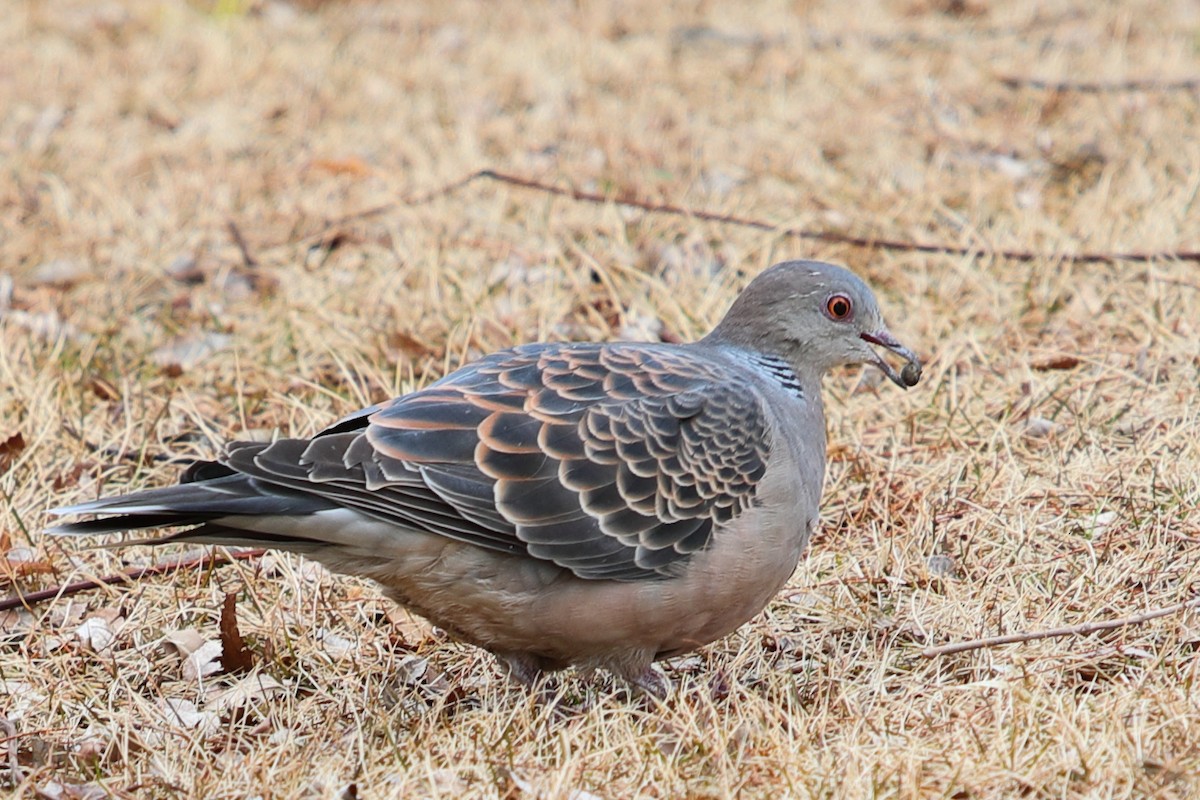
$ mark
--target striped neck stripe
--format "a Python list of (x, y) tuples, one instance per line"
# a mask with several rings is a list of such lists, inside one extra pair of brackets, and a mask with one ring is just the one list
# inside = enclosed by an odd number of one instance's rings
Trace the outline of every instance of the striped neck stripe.
[(803, 397), (803, 392), (799, 378), (789, 364), (783, 359), (776, 356), (759, 355), (754, 358), (754, 362), (779, 383), (786, 390), (798, 397)]

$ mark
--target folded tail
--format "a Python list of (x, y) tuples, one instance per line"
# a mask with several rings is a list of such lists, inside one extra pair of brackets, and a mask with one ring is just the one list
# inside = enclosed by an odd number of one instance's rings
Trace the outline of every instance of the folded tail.
[(254, 530), (261, 518), (301, 517), (335, 507), (329, 501), (312, 494), (263, 483), (216, 462), (197, 462), (185, 472), (179, 485), (142, 491), (48, 510), (53, 515), (97, 514), (100, 518), (60, 524), (46, 530), (56, 535), (91, 535), (172, 527), (187, 528), (172, 534), (122, 544), (160, 544), (183, 541), (219, 545), (259, 545), (304, 550), (319, 543), (289, 533)]

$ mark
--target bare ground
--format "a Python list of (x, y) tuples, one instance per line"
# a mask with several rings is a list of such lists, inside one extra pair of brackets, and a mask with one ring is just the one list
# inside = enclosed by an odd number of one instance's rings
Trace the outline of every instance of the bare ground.
[[(0, 442), (15, 436), (0, 464), (0, 595), (12, 596), (174, 557), (142, 549), (96, 550), (42, 535), (48, 506), (175, 480), (182, 458), (213, 455), (225, 439), (312, 431), (364, 403), (424, 384), (465, 359), (512, 343), (549, 338), (680, 338), (702, 335), (749, 277), (773, 261), (804, 255), (850, 264), (876, 287), (894, 330), (929, 359), (924, 382), (906, 394), (857, 370), (831, 377), (827, 387), (831, 449), (823, 529), (786, 593), (736, 635), (666, 666), (678, 689), (666, 707), (654, 708), (604, 679), (568, 674), (537, 695), (508, 686), (487, 659), (390, 606), (367, 584), (278, 556), (136, 580), (0, 613), (1, 781), (15, 796), (390, 797), (1190, 797), (1200, 789), (1200, 720), (1195, 683), (1200, 619), (1187, 611), (1089, 636), (1055, 638), (928, 658), (924, 647), (973, 638), (1124, 617), (1190, 599), (1200, 583), (1200, 280), (1194, 260), (1076, 264), (1061, 253), (1200, 250), (1200, 97), (1194, 85), (1120, 86), (1124, 82), (1200, 78), (1200, 16), (1193, 2), (579, 3), (339, 3), (11, 0), (0, 28)], [(908, 253), (832, 244), (480, 182), (425, 204), (342, 221), (342, 217), (436, 187), (485, 166), (612, 196), (664, 201), (813, 230), (978, 247), (976, 255)], [(227, 592), (256, 663), (249, 675), (207, 674)], [(997, 247), (1037, 253), (1028, 263), (987, 255)], [(1004, 78), (1100, 84), (1048, 89)]]

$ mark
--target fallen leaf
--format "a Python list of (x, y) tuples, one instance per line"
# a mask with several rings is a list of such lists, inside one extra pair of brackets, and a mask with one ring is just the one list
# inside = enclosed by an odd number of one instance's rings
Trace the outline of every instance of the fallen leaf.
[(17, 432), (0, 443), (0, 476), (8, 471), (11, 464), (16, 458), (25, 448), (26, 444), (22, 434)]
[(601, 796), (595, 794), (582, 789), (572, 789), (568, 795), (568, 800), (602, 800)]
[(193, 629), (185, 629), (181, 630), (169, 631), (164, 634), (163, 641), (168, 650), (172, 650), (182, 657), (186, 658), (201, 649), (207, 641), (199, 632)]
[(437, 692), (448, 692), (451, 688), (450, 683), (445, 676), (437, 670), (431, 668), (427, 660), (418, 656), (410, 655), (400, 660), (395, 667), (394, 674), (397, 680), (401, 683), (412, 686), (417, 686)]
[(176, 337), (151, 352), (151, 359), (165, 370), (171, 371), (178, 370), (179, 374), (193, 367), (213, 354), (231, 346), (234, 338), (227, 334), (208, 332)]
[(1116, 512), (1109, 510), (1098, 512), (1088, 520), (1084, 520), (1081, 524), (1081, 531), (1090, 539), (1094, 539), (1103, 535), (1117, 518)]
[(33, 627), (33, 615), (24, 609), (8, 609), (0, 612), (0, 642), (11, 641), (24, 637)]
[(220, 642), (216, 640), (207, 640), (196, 650), (188, 655), (183, 662), (181, 669), (181, 676), (184, 680), (193, 681), (222, 671), (221, 658), (223, 650)]
[(66, 472), (56, 475), (52, 483), (52, 488), (55, 493), (59, 492), (68, 487), (77, 486), (84, 471), (94, 466), (94, 462), (76, 462), (71, 469)]
[(21, 681), (7, 680), (0, 678), (0, 698), (4, 699), (4, 715), (11, 721), (19, 721), (30, 711), (39, 708), (46, 700), (46, 695), (40, 692), (33, 683)]
[(206, 703), (206, 710), (221, 713), (266, 699), (287, 692), (286, 687), (277, 680), (268, 674), (259, 673), (249, 675), (239, 680), (235, 685), (212, 696)]
[(416, 656), (409, 656), (399, 661), (394, 670), (394, 674), (399, 681), (408, 684), (418, 684), (427, 672), (429, 667), (427, 659)]
[(115, 630), (120, 626), (103, 616), (92, 616), (85, 620), (75, 631), (75, 637), (84, 645), (98, 653), (104, 651), (112, 645), (116, 638)]
[(88, 387), (98, 398), (108, 401), (114, 401), (120, 399), (120, 395), (117, 389), (110, 381), (98, 376), (91, 376), (88, 381)]
[(620, 328), (615, 338), (620, 341), (634, 341), (638, 342), (653, 341), (661, 341), (664, 327), (663, 322), (656, 316), (648, 314), (628, 314)]
[(1066, 370), (1071, 369), (1082, 363), (1080, 358), (1068, 355), (1059, 355), (1042, 361), (1031, 364), (1033, 369), (1039, 371)]
[(54, 342), (60, 339), (79, 340), (81, 335), (74, 326), (64, 320), (57, 311), (31, 312), (20, 310), (14, 310), (6, 312), (5, 319), (22, 328), (38, 340), (46, 342)]
[(1023, 434), (1027, 437), (1035, 439), (1040, 439), (1050, 437), (1059, 430), (1062, 426), (1050, 420), (1040, 417), (1030, 417), (1027, 421), (1024, 427)]
[(220, 720), (219, 715), (211, 711), (202, 711), (191, 701), (180, 698), (164, 698), (159, 701), (159, 708), (163, 715), (164, 720), (173, 725), (191, 730), (197, 730), (206, 736), (216, 733), (220, 726)]
[(397, 330), (392, 330), (386, 336), (386, 346), (390, 349), (395, 350), (411, 359), (422, 357), (432, 353), (433, 349), (428, 345), (408, 332)]
[[(427, 779), (431, 786), (435, 788), (434, 796), (459, 797), (465, 796), (469, 788), (467, 783), (454, 769), (446, 768), (432, 770), (427, 773)], [(505, 794), (500, 796), (513, 797), (511, 793)]]
[(953, 578), (957, 576), (957, 570), (953, 558), (944, 554), (933, 554), (927, 557), (926, 562), (927, 569), (931, 576), (942, 578)]
[(0, 581), (12, 582), (19, 578), (37, 574), (46, 574), (53, 573), (54, 569), (51, 563), (43, 558), (39, 558), (37, 552), (31, 548), (23, 547), (16, 547), (8, 550), (0, 561)]
[(360, 178), (370, 175), (372, 170), (369, 164), (357, 156), (350, 156), (342, 158), (328, 158), (314, 159), (309, 165), (311, 169), (338, 175), (349, 175), (353, 177)]
[(231, 674), (249, 671), (253, 666), (253, 656), (246, 646), (237, 626), (236, 611), (236, 593), (226, 593), (220, 619), (220, 636), (222, 651), (220, 662), (223, 672)]
[(167, 275), (178, 282), (190, 285), (197, 285), (203, 283), (206, 277), (204, 272), (198, 265), (196, 258), (190, 255), (179, 255), (164, 269)]
[(96, 784), (80, 784), (62, 783), (53, 780), (36, 789), (36, 796), (53, 800), (101, 800), (112, 796), (110, 791)]
[(338, 635), (323, 627), (317, 629), (313, 634), (315, 641), (319, 642), (323, 651), (333, 659), (340, 659), (351, 655), (357, 649), (353, 641)]
[(84, 763), (91, 765), (99, 764), (104, 758), (109, 749), (109, 742), (104, 739), (94, 736), (90, 736), (75, 743), (72, 749), (75, 758)]
[(84, 264), (68, 259), (60, 258), (44, 262), (34, 269), (29, 276), (29, 283), (33, 286), (51, 286), (57, 288), (68, 288), (89, 276), (90, 271)]

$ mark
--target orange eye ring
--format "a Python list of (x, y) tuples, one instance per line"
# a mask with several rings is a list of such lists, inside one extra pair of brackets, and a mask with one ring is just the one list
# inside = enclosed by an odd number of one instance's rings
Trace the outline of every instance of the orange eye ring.
[(825, 306), (825, 312), (830, 319), (841, 322), (849, 320), (853, 314), (853, 303), (850, 297), (844, 294), (839, 293), (831, 296), (827, 299)]

